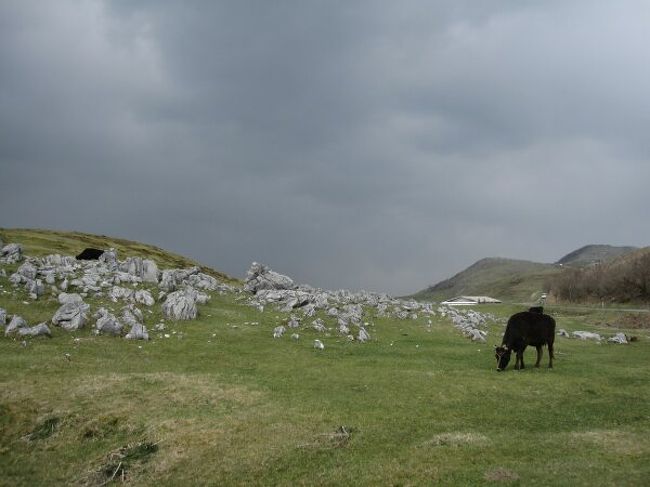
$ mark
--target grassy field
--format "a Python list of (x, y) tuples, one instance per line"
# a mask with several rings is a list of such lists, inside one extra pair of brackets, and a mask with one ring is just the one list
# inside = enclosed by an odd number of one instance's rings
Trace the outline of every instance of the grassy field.
[[(12, 339), (0, 337), (0, 485), (101, 485), (126, 482), (132, 485), (536, 485), (544, 486), (647, 485), (650, 474), (650, 330), (629, 330), (640, 339), (629, 345), (610, 345), (557, 338), (555, 367), (496, 373), (492, 350), (504, 329), (501, 319), (490, 325), (490, 344), (470, 343), (442, 317), (402, 321), (367, 316), (372, 341), (363, 345), (302, 328), (299, 340), (272, 338), (272, 330), (288, 316), (268, 308), (262, 314), (245, 305), (241, 295), (214, 295), (195, 322), (169, 322), (163, 333), (153, 332), (149, 343), (92, 335), (89, 329), (72, 334), (55, 328), (53, 338), (30, 339), (26, 346)], [(618, 332), (604, 324), (618, 322), (620, 312), (586, 309), (574, 310), (550, 309), (562, 329)], [(12, 297), (7, 278), (0, 278), (0, 306), (35, 323), (50, 319), (57, 307), (55, 300), (30, 301), (24, 296)], [(503, 318), (522, 308), (502, 305), (485, 309)], [(323, 340), (327, 349), (319, 352), (312, 347), (314, 337)], [(157, 311), (144, 318), (148, 326), (161, 320)], [(535, 353), (529, 349), (525, 360), (532, 365)]]

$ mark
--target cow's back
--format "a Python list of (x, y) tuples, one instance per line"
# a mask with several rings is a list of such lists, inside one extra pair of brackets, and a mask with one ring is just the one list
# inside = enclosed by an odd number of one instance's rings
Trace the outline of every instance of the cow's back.
[(556, 321), (551, 316), (536, 312), (524, 311), (513, 315), (509, 318), (504, 337), (503, 342), (511, 347), (518, 348), (523, 345), (529, 345), (536, 346), (554, 343)]

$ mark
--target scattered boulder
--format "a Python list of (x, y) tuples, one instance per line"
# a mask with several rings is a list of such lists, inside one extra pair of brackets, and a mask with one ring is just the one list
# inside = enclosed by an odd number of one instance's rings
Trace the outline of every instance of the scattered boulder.
[(191, 320), (196, 318), (198, 313), (195, 300), (191, 293), (187, 293), (184, 291), (175, 291), (167, 295), (166, 299), (162, 306), (162, 312), (165, 317), (177, 320)]
[(590, 332), (584, 331), (574, 331), (572, 334), (574, 338), (577, 338), (583, 340), (591, 340), (598, 341), (598, 343), (601, 339), (601, 336), (597, 333)]
[(81, 295), (77, 293), (71, 293), (61, 292), (58, 296), (58, 300), (60, 304), (65, 304), (69, 303), (78, 304), (83, 303), (83, 299)]
[(294, 289), (294, 283), (292, 279), (287, 276), (274, 272), (268, 267), (254, 261), (247, 273), (244, 288), (245, 291), (256, 293), (261, 290), (272, 289), (279, 290)]
[(312, 328), (317, 331), (320, 332), (325, 332), (326, 328), (324, 323), (322, 319), (318, 318), (312, 322)]
[(130, 331), (125, 337), (126, 339), (133, 340), (149, 340), (148, 332), (144, 324), (135, 322), (132, 326)]
[(570, 334), (564, 329), (559, 329), (559, 330), (557, 333), (558, 336), (566, 338), (570, 338)]
[(18, 331), (19, 329), (24, 328), (28, 326), (26, 322), (22, 317), (18, 315), (13, 315), (12, 319), (5, 329), (5, 336), (7, 336)]
[(322, 341), (318, 339), (315, 339), (314, 342), (314, 346), (313, 344), (314, 349), (323, 350), (324, 350), (325, 347)]
[(364, 343), (369, 340), (370, 340), (370, 336), (366, 330), (362, 327), (360, 327), (357, 337), (357, 341)]
[(95, 315), (97, 319), (95, 326), (95, 333), (100, 334), (106, 334), (116, 336), (122, 335), (123, 324), (118, 319), (105, 308), (100, 308)]
[(17, 329), (17, 333), (19, 337), (31, 337), (44, 336), (51, 337), (51, 332), (49, 328), (46, 323), (41, 323), (33, 327), (25, 327)]
[(607, 342), (611, 343), (622, 344), (628, 344), (627, 336), (623, 333), (620, 332), (615, 335), (614, 336), (607, 339)]
[(6, 324), (7, 314), (5, 309), (1, 308), (0, 309), (0, 326), (5, 326)]
[(69, 302), (70, 303), (63, 304), (56, 312), (51, 321), (55, 325), (60, 327), (68, 331), (75, 331), (84, 327), (87, 321), (90, 307), (88, 304), (83, 303)]
[(278, 338), (282, 337), (285, 331), (285, 327), (283, 326), (279, 326), (273, 329), (273, 336), (274, 338)]
[(134, 297), (136, 302), (143, 304), (147, 306), (152, 306), (155, 304), (155, 300), (149, 291), (144, 289), (142, 289), (135, 292)]
[(22, 255), (23, 250), (20, 244), (13, 243), (4, 246), (0, 251), (0, 263), (7, 264), (13, 264), (18, 262), (22, 260), (23, 256)]

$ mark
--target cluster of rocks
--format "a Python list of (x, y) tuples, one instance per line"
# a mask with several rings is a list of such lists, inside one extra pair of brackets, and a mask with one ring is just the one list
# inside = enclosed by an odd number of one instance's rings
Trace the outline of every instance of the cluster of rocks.
[[(123, 335), (128, 339), (148, 339), (142, 312), (136, 305), (151, 307), (160, 302), (163, 316), (175, 320), (193, 320), (199, 315), (197, 306), (208, 302), (210, 296), (207, 292), (234, 292), (234, 288), (200, 271), (198, 267), (159, 270), (155, 261), (138, 257), (129, 257), (123, 261), (118, 260), (116, 250), (108, 249), (96, 260), (78, 260), (73, 257), (54, 254), (38, 258), (23, 256), (20, 244), (11, 244), (2, 248), (2, 263), (16, 263), (25, 260), (8, 279), (16, 287), (23, 287), (31, 299), (56, 298), (61, 305), (50, 320), (51, 324), (68, 331), (78, 330), (86, 326), (91, 316), (90, 305), (84, 302), (85, 297), (107, 298), (114, 303), (120, 302), (124, 305), (118, 317), (104, 307), (99, 308), (92, 316), (95, 320), (95, 332), (113, 335)], [(49, 327), (44, 322), (30, 329), (23, 319), (16, 315), (5, 329), (5, 335), (17, 334), (21, 336), (51, 335)], [(5, 325), (7, 316), (4, 310), (0, 324)]]
[(449, 317), (452, 321), (453, 325), (463, 333), (463, 335), (475, 342), (486, 343), (488, 334), (487, 329), (488, 322), (497, 320), (493, 315), (479, 312), (474, 310), (461, 310), (448, 306), (438, 308), (439, 313), (444, 317)]
[[(599, 333), (584, 331), (574, 331), (570, 334), (564, 329), (560, 329), (557, 334), (558, 336), (566, 338), (570, 338), (579, 339), (585, 341), (591, 340), (600, 343), (604, 339)], [(622, 344), (627, 344), (634, 339), (629, 339), (624, 333), (620, 332), (606, 339), (607, 343)]]
[[(0, 308), (0, 326), (5, 327), (5, 336), (15, 335), (22, 338), (27, 337), (44, 336), (51, 337), (51, 332), (46, 323), (40, 323), (34, 326), (30, 327), (22, 317), (18, 315), (8, 315), (5, 309)], [(9, 322), (7, 325), (7, 319)]]
[[(322, 333), (333, 332), (362, 343), (371, 339), (367, 329), (371, 317), (392, 317), (398, 319), (418, 319), (418, 316), (436, 314), (432, 304), (395, 299), (384, 293), (374, 293), (366, 291), (353, 292), (346, 290), (329, 291), (315, 288), (307, 285), (296, 285), (290, 277), (275, 272), (267, 266), (254, 262), (248, 271), (243, 289), (252, 294), (247, 303), (261, 311), (267, 306), (273, 306), (280, 311), (292, 313), (286, 324), (276, 327), (273, 332), (275, 339), (283, 336), (287, 328), (293, 329), (308, 326)], [(317, 318), (309, 323), (307, 318), (313, 318), (318, 310), (323, 311), (328, 319), (327, 324), (322, 318)], [(302, 318), (297, 315), (302, 314)]]

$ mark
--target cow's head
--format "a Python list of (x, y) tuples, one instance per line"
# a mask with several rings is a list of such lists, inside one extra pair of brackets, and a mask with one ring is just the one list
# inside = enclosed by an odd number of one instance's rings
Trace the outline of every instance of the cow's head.
[(505, 370), (509, 362), (511, 354), (511, 350), (505, 345), (500, 346), (495, 346), (495, 355), (497, 362), (497, 371)]

